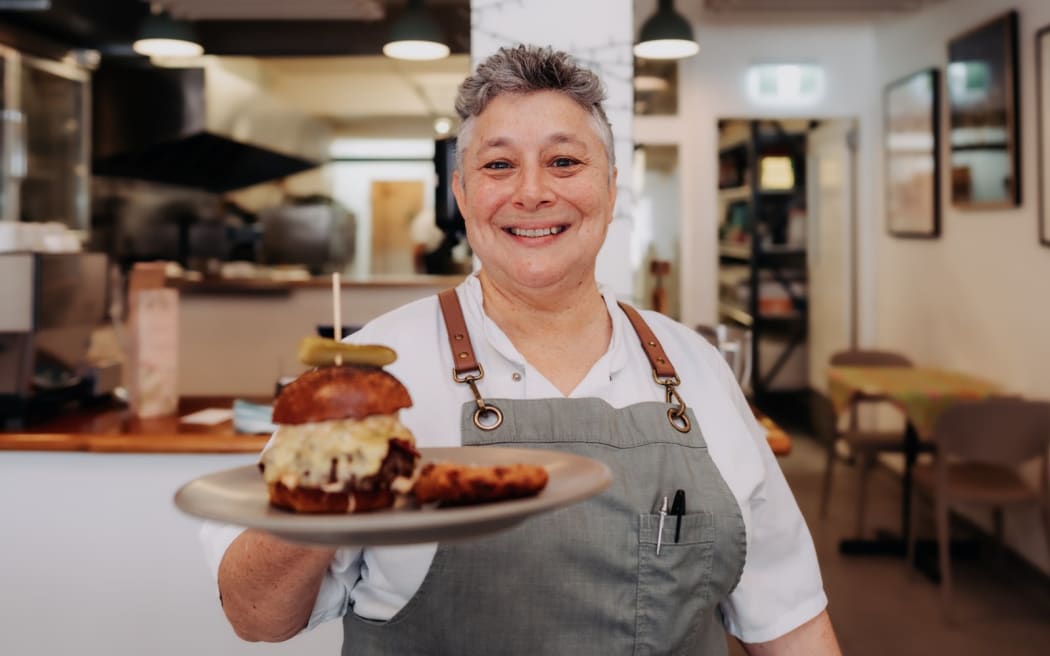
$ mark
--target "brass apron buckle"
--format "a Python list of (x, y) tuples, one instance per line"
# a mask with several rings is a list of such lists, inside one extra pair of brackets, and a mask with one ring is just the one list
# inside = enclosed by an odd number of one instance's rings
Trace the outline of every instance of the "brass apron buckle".
[(680, 384), (680, 380), (676, 374), (671, 377), (660, 377), (654, 369), (653, 376), (656, 383), (664, 386), (666, 391), (666, 403), (673, 405), (666, 411), (669, 422), (674, 429), (682, 433), (688, 433), (691, 429), (691, 422), (687, 414), (687, 406), (675, 388)]
[[(484, 377), (484, 371), (482, 365), (477, 363), (477, 374), (471, 374), (462, 376), (453, 368), (453, 380), (458, 383), (464, 383), (468, 384), (474, 396), (477, 407), (473, 415), (473, 424), (482, 431), (490, 431), (499, 428), (503, 421), (503, 413), (497, 406), (486, 404), (475, 383)], [(490, 419), (482, 419), (487, 416)]]

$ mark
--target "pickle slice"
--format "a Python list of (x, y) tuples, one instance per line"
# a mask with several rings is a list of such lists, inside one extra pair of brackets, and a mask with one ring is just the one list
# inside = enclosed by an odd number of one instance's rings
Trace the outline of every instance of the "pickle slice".
[(309, 366), (330, 366), (340, 364), (348, 364), (374, 366), (383, 366), (393, 363), (397, 358), (396, 351), (386, 346), (370, 344), (348, 344), (331, 339), (312, 336), (308, 336), (301, 341), (299, 348), (298, 357), (301, 362)]

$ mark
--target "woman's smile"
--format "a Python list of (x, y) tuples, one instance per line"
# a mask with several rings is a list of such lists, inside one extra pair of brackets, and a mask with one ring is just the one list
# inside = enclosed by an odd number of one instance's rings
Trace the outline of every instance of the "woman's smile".
[(504, 231), (513, 236), (523, 238), (531, 241), (547, 237), (552, 237), (560, 234), (569, 228), (567, 225), (554, 225), (545, 227), (520, 227), (514, 226), (503, 228)]

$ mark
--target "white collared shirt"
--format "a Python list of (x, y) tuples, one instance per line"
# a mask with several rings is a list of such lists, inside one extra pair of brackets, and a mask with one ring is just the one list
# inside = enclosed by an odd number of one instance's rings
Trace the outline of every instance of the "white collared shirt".
[[(721, 607), (727, 630), (745, 642), (763, 642), (781, 636), (817, 615), (827, 605), (811, 536), (765, 438), (766, 432), (754, 418), (724, 358), (697, 333), (659, 313), (641, 311), (682, 380), (678, 391), (699, 422), (711, 457), (741, 507), (747, 534), (747, 557), (740, 583)], [(461, 446), (460, 424), (462, 404), (474, 400), (468, 386), (452, 380), (453, 363), (437, 298), (430, 296), (375, 319), (346, 341), (385, 344), (398, 351), (398, 360), (385, 368), (404, 383), (413, 398), (413, 406), (401, 412), (401, 422), (413, 432), (419, 447)], [(418, 590), (436, 552), (437, 544), (394, 547), (340, 548), (323, 582), (308, 628), (352, 611), (368, 619), (387, 620), (397, 613)], [(563, 394), (523, 358), (500, 328), (484, 314), (480, 282), (473, 274), (456, 288), (477, 359), (486, 372), (478, 387), (485, 397), (525, 399), (564, 398)], [(608, 290), (602, 290), (614, 330), (609, 348), (567, 398), (597, 397), (618, 408), (646, 401), (664, 401), (665, 389), (653, 381), (651, 368), (632, 326)], [(214, 575), (229, 544), (244, 530), (239, 527), (207, 523), (200, 533)]]

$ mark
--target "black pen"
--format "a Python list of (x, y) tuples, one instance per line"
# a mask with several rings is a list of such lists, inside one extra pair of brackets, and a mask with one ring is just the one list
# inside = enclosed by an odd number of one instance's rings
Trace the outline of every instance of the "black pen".
[(671, 507), (670, 514), (675, 515), (676, 519), (675, 538), (674, 537), (675, 544), (679, 542), (682, 517), (686, 513), (685, 500), (685, 491), (679, 488), (675, 493)]

